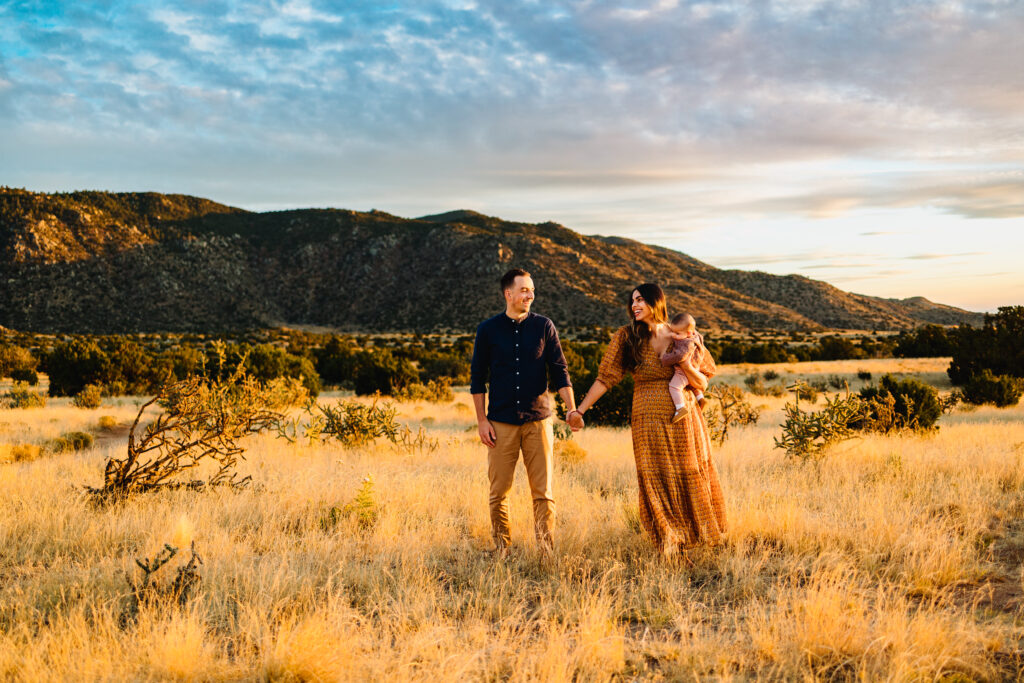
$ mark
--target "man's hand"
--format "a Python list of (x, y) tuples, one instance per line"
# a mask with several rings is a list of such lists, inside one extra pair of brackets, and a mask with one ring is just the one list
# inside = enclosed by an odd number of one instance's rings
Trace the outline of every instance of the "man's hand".
[(579, 411), (573, 410), (566, 417), (566, 422), (572, 431), (575, 432), (581, 430), (584, 426), (584, 421), (582, 415)]
[(478, 422), (478, 431), (481, 442), (490, 448), (495, 447), (496, 439), (496, 435), (493, 427), (487, 419)]

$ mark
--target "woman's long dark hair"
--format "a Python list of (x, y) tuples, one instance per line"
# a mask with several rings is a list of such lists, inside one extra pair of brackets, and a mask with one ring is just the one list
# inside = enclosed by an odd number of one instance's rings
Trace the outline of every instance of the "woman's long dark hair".
[(665, 294), (659, 285), (654, 283), (644, 283), (631, 290), (627, 296), (627, 309), (631, 322), (627, 330), (626, 342), (623, 346), (622, 354), (622, 367), (628, 371), (635, 370), (640, 363), (643, 342), (651, 336), (651, 330), (647, 323), (635, 320), (632, 311), (632, 293), (637, 291), (651, 309), (654, 323), (667, 323), (667, 306)]

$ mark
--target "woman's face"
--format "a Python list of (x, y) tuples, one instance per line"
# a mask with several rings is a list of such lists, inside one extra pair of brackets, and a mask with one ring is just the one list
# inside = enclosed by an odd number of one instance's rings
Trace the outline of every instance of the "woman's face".
[(651, 308), (643, 298), (638, 290), (634, 290), (632, 294), (631, 312), (635, 321), (650, 324), (653, 319), (653, 313)]

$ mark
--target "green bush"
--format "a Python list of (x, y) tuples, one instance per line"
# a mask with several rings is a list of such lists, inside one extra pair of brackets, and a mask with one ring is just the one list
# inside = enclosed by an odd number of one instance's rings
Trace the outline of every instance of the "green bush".
[(962, 389), (963, 401), (976, 405), (987, 404), (993, 404), (998, 407), (1008, 407), (1017, 405), (1024, 391), (1024, 380), (1006, 375), (994, 375), (991, 370), (985, 369), (974, 376)]
[(872, 372), (862, 369), (857, 371), (857, 376), (859, 380), (866, 381), (871, 381), (872, 377)]
[(1020, 378), (1024, 377), (1024, 306), (1000, 307), (995, 315), (986, 315), (983, 327), (978, 329), (963, 325), (950, 333), (953, 347), (951, 362), (947, 373), (954, 384), (963, 386), (983, 370), (988, 369), (995, 376), (1006, 375)]
[(447, 377), (442, 377), (435, 380), (429, 380), (426, 384), (416, 383), (410, 384), (404, 388), (395, 392), (396, 397), (405, 401), (415, 401), (419, 400), (437, 403), (451, 403), (455, 397), (451, 387), (451, 379)]
[(73, 405), (80, 408), (91, 409), (99, 408), (102, 404), (102, 387), (95, 384), (87, 384), (82, 390), (75, 394), (72, 400)]
[(24, 368), (19, 368), (11, 371), (9, 375), (15, 382), (23, 382), (30, 386), (36, 386), (39, 382), (38, 374), (34, 369)]
[[(0, 377), (11, 377), (12, 379), (19, 380), (15, 373), (22, 373), (26, 371), (34, 371), (38, 365), (38, 361), (28, 349), (12, 344), (2, 344), (0, 347)], [(20, 381), (28, 381), (23, 379)]]
[(92, 435), (86, 432), (75, 431), (66, 433), (47, 442), (46, 445), (46, 451), (57, 454), (82, 450), (89, 448), (93, 445), (94, 439)]
[(392, 395), (418, 380), (416, 369), (408, 359), (395, 357), (389, 349), (375, 349), (361, 352), (357, 356), (354, 382), (357, 395), (371, 395), (377, 393), (384, 395)]
[(862, 423), (865, 409), (864, 401), (857, 396), (843, 396), (837, 395), (825, 398), (825, 406), (821, 411), (809, 412), (800, 409), (798, 400), (786, 404), (784, 409), (786, 418), (782, 425), (782, 436), (774, 438), (775, 447), (786, 451), (787, 456), (804, 462), (818, 460), (822, 458), (831, 446), (854, 437), (857, 423)]
[(942, 408), (937, 389), (915, 378), (898, 379), (889, 373), (881, 378), (878, 386), (864, 387), (859, 393), (860, 397), (869, 403), (870, 410), (866, 417), (873, 430), (885, 432), (902, 429), (932, 429), (942, 412)]
[(73, 396), (81, 391), (88, 384), (101, 384), (110, 377), (110, 359), (93, 339), (74, 338), (69, 341), (57, 345), (47, 357), (46, 368), (50, 380), (49, 387), (49, 396)]
[(15, 382), (11, 389), (0, 396), (0, 406), (8, 408), (17, 409), (44, 407), (46, 402), (45, 397), (41, 393), (29, 390), (28, 385), (22, 382)]

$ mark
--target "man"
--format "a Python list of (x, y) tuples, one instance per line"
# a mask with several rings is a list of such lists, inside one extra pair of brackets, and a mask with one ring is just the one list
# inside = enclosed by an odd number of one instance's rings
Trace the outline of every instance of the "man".
[[(548, 372), (568, 411), (576, 410), (566, 362), (553, 323), (546, 317), (529, 312), (535, 296), (533, 280), (528, 272), (517, 268), (507, 272), (500, 281), (506, 310), (478, 325), (471, 367), (471, 387), (481, 441), (488, 447), (489, 500), (493, 534), (498, 552), (505, 553), (510, 541), (507, 497), (512, 485), (515, 468), (522, 450), (533, 499), (535, 531), (542, 553), (551, 551), (555, 508), (552, 497), (553, 447), (552, 411), (548, 398)], [(488, 380), (490, 389), (490, 406), (485, 407)]]

